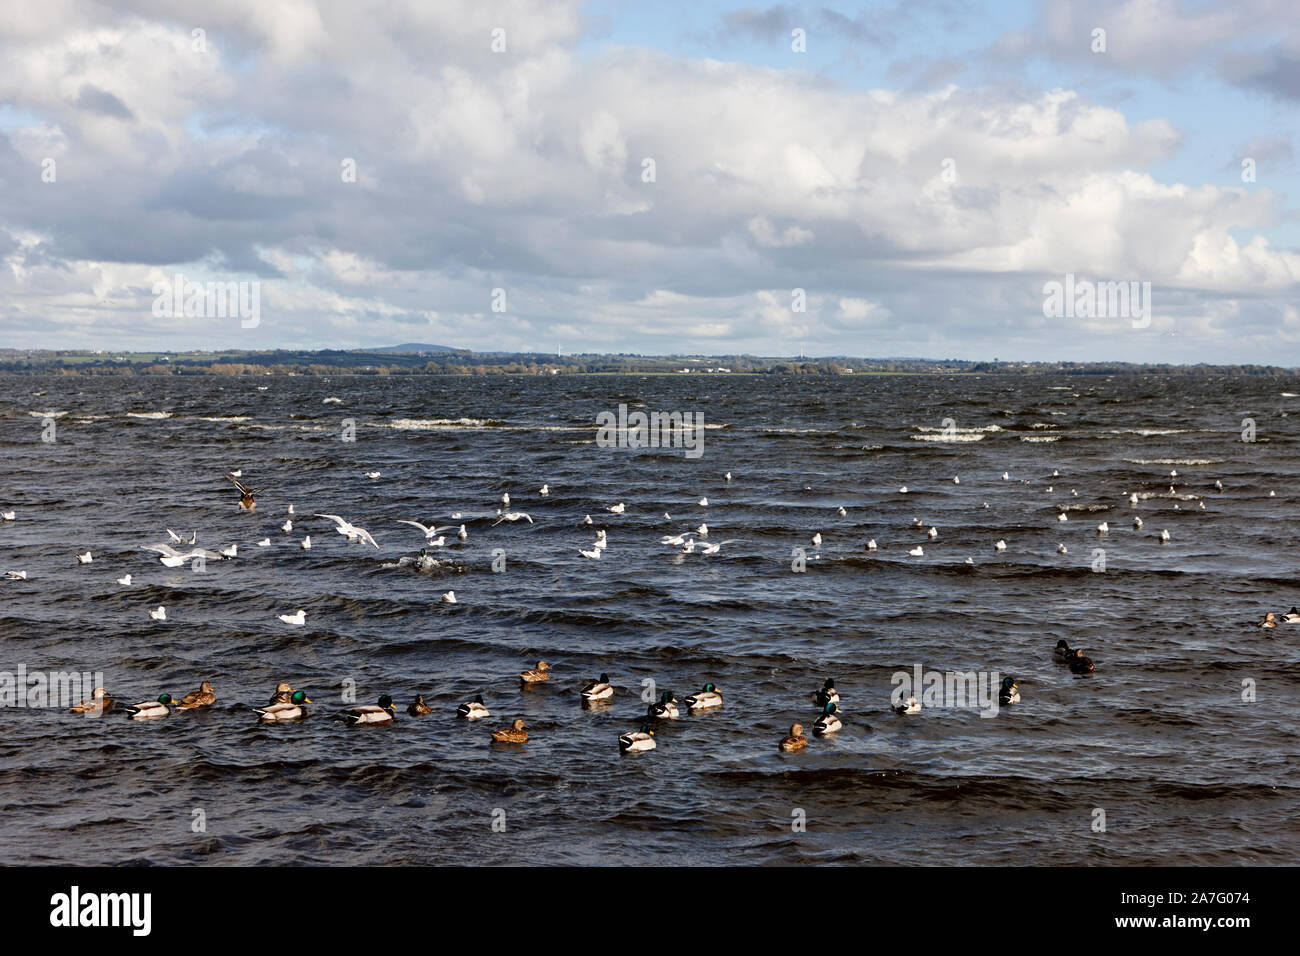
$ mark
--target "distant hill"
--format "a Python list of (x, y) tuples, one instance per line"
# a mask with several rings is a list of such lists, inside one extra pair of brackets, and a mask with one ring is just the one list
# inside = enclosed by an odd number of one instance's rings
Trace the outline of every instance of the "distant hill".
[(353, 351), (376, 353), (401, 353), (408, 354), (457, 352), (465, 350), (445, 346), (430, 344), (407, 343), (393, 346), (359, 349)]

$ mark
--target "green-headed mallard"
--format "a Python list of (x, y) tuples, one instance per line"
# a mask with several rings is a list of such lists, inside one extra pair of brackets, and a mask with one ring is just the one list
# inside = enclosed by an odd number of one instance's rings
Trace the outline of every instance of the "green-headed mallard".
[(413, 716), (425, 716), (432, 713), (432, 708), (424, 702), (422, 695), (416, 695), (414, 701), (408, 706), (407, 711), (408, 715)]
[(803, 730), (803, 725), (796, 723), (791, 726), (789, 735), (782, 739), (779, 746), (782, 751), (787, 752), (798, 752), (806, 747), (808, 742)]
[(838, 707), (835, 703), (827, 703), (822, 713), (815, 721), (813, 725), (814, 734), (821, 735), (835, 733), (842, 729), (842, 722), (837, 715)]
[(1018, 687), (1013, 677), (1008, 676), (1002, 679), (998, 697), (999, 705), (1009, 705), (1019, 703), (1021, 699)]
[(598, 679), (587, 684), (581, 691), (581, 696), (584, 702), (593, 702), (609, 700), (613, 695), (613, 688), (609, 683), (608, 674), (602, 673)]
[(619, 736), (618, 741), (620, 749), (623, 753), (635, 753), (655, 749), (654, 731), (649, 730), (648, 725), (643, 724), (639, 731), (624, 734)]
[(177, 710), (184, 710), (197, 709), (210, 706), (216, 701), (216, 696), (210, 683), (206, 680), (201, 683), (199, 690), (189, 693), (176, 703)]
[(827, 676), (821, 688), (814, 693), (814, 701), (819, 708), (824, 708), (827, 703), (840, 703), (840, 697), (835, 687), (835, 683), (833, 678)]
[(307, 713), (302, 705), (311, 702), (304, 691), (299, 690), (290, 692), (285, 701), (274, 702), (263, 708), (252, 708), (260, 715), (260, 719), (264, 721), (279, 721), (296, 720), (305, 717)]
[(542, 660), (538, 662), (536, 668), (522, 672), (520, 676), (521, 683), (526, 686), (542, 682), (549, 681), (550, 677), (549, 671), (550, 667), (546, 661)]
[(342, 713), (338, 716), (350, 725), (369, 724), (386, 724), (394, 721), (394, 704), (390, 695), (383, 695), (378, 700), (376, 705), (363, 705)]
[(457, 708), (457, 716), (461, 718), (470, 719), (478, 719), (490, 716), (490, 713), (483, 701), (482, 695), (480, 694), (470, 701), (462, 704)]
[(163, 693), (155, 701), (147, 701), (122, 708), (130, 719), (147, 719), (164, 717), (170, 715), (173, 702), (171, 695)]
[(491, 734), (493, 741), (504, 743), (524, 743), (528, 740), (527, 726), (522, 718), (516, 718), (510, 728), (495, 731)]
[(647, 712), (650, 717), (657, 719), (676, 719), (679, 715), (675, 697), (671, 691), (665, 691), (661, 693), (659, 701), (650, 705)]
[(689, 710), (703, 710), (721, 706), (723, 702), (722, 696), (713, 683), (706, 683), (701, 692), (685, 697), (683, 702)]

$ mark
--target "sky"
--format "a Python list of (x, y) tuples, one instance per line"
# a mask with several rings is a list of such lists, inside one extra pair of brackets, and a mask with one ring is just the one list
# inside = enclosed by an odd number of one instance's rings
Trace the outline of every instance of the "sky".
[[(45, 0), (5, 8), (0, 36), (0, 347), (132, 350), (360, 348), (414, 342), (490, 351), (896, 356), (973, 359), (1300, 364), (1300, 17), (1292, 0), (1010, 0), (983, 4), (948, 0), (838, 4), (633, 3), (622, 0), (228, 0)], [(250, 313), (194, 297), (189, 310), (162, 293), (186, 282), (237, 284)], [(1060, 308), (1052, 284), (1110, 292)]]

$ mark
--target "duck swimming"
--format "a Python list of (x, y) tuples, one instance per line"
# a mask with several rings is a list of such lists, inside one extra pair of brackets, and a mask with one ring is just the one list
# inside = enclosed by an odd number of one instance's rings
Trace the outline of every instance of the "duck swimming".
[(789, 735), (782, 739), (779, 745), (779, 749), (784, 752), (797, 752), (806, 748), (808, 742), (801, 724), (796, 723), (791, 726)]
[(1284, 623), (1293, 624), (1300, 623), (1300, 610), (1293, 606), (1289, 611), (1284, 614), (1281, 619)]
[(814, 693), (814, 700), (818, 707), (824, 708), (829, 703), (839, 704), (840, 700), (840, 696), (834, 686), (834, 679), (828, 676), (824, 682), (822, 687)]
[(210, 681), (203, 681), (199, 689), (186, 695), (175, 705), (178, 710), (187, 710), (198, 709), (210, 706), (217, 700)]
[(267, 704), (272, 705), (278, 703), (289, 702), (292, 696), (295, 692), (289, 683), (283, 681), (278, 683), (276, 688)]
[(602, 673), (598, 679), (587, 684), (581, 691), (581, 696), (584, 703), (598, 702), (607, 700), (613, 696), (613, 689), (609, 682), (608, 674)]
[(490, 713), (483, 701), (481, 694), (476, 696), (473, 700), (462, 704), (457, 709), (457, 716), (466, 719), (478, 719), (490, 716)]
[(683, 702), (689, 710), (693, 711), (713, 708), (721, 706), (723, 702), (722, 696), (713, 683), (706, 683), (701, 692), (686, 697)]
[(1064, 639), (1060, 639), (1053, 650), (1053, 660), (1058, 663), (1068, 663), (1069, 660), (1075, 653)]
[(922, 708), (920, 703), (914, 695), (908, 697), (906, 701), (902, 704), (893, 706), (891, 709), (898, 714), (914, 714), (919, 713)]
[(241, 495), (239, 502), (240, 509), (249, 511), (251, 513), (255, 512), (255, 496), (258, 492), (244, 484), (236, 474), (228, 474), (227, 476), (237, 488)]
[(259, 714), (262, 721), (279, 721), (296, 720), (304, 717), (308, 714), (301, 705), (311, 702), (303, 690), (290, 692), (283, 701), (274, 701), (264, 708), (253, 708), (255, 712)]
[(147, 701), (122, 708), (128, 717), (135, 720), (166, 717), (171, 713), (172, 697), (165, 693), (159, 696), (156, 701)]
[(813, 724), (814, 734), (821, 735), (837, 732), (842, 728), (842, 722), (837, 715), (838, 707), (833, 703), (827, 703), (822, 713)]
[(542, 682), (549, 681), (551, 675), (547, 672), (551, 669), (546, 661), (542, 660), (538, 662), (536, 668), (522, 672), (520, 676), (521, 683), (526, 686)]
[(426, 716), (432, 713), (432, 708), (426, 704), (422, 696), (417, 694), (413, 702), (408, 706), (407, 711), (408, 715), (413, 716)]
[(394, 704), (390, 695), (382, 695), (376, 705), (363, 705), (338, 715), (338, 719), (342, 719), (352, 726), (363, 724), (387, 724), (394, 721)]
[(494, 742), (507, 743), (525, 743), (528, 739), (527, 726), (522, 718), (516, 718), (510, 728), (494, 731), (491, 735)]
[(1002, 680), (998, 696), (999, 705), (1009, 705), (1019, 703), (1021, 699), (1017, 684), (1013, 677), (1005, 677)]
[(1069, 660), (1069, 667), (1072, 673), (1079, 674), (1088, 674), (1093, 672), (1095, 668), (1092, 660), (1084, 655), (1082, 649), (1075, 649), (1075, 656)]
[(80, 713), (99, 717), (113, 709), (113, 700), (104, 687), (96, 687), (90, 698), (69, 708), (71, 713)]
[(626, 753), (642, 752), (655, 749), (657, 745), (654, 739), (654, 732), (648, 729), (648, 725), (643, 724), (639, 731), (619, 735), (618, 742), (621, 752)]
[(656, 719), (677, 719), (679, 715), (675, 697), (671, 691), (663, 691), (658, 702), (648, 706), (647, 716)]
[(1259, 623), (1259, 627), (1268, 629), (1277, 627), (1278, 623), (1276, 616), (1272, 611), (1266, 613), (1265, 618)]

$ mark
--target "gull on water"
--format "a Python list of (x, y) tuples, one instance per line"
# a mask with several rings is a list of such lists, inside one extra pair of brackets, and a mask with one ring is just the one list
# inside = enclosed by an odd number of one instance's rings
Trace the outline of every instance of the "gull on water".
[(75, 554), (76, 559), (79, 564), (87, 564), (92, 562), (93, 558), (91, 552), (89, 550), (83, 554)]
[(995, 544), (995, 550), (1000, 552), (1005, 551), (1007, 546), (1005, 540), (999, 539)]
[(125, 586), (130, 586), (132, 582), (132, 575), (129, 573), (124, 576), (124, 577), (117, 579), (117, 583), (121, 584)]
[(1063, 512), (1059, 513), (1057, 518), (1058, 522), (1067, 522), (1068, 518), (1067, 514)]
[(157, 620), (161, 621), (166, 620), (166, 611), (165, 607), (160, 605), (157, 609), (150, 611), (150, 616), (153, 620)]
[(706, 538), (709, 534), (707, 524), (702, 523), (699, 527), (696, 532), (700, 538)]
[(1108, 524), (1107, 522), (1103, 522), (1097, 526), (1097, 530), (1098, 534), (1107, 534), (1109, 530)]
[(1134, 516), (1133, 527), (1136, 529), (1141, 529), (1143, 525), (1142, 518)]
[(593, 546), (593, 550), (587, 550), (579, 549), (579, 554), (590, 559), (599, 559), (601, 555), (601, 549), (597, 547)]
[(310, 535), (306, 535), (300, 543), (300, 549), (305, 551), (310, 550), (312, 546), (311, 543)]
[(1067, 548), (1063, 543), (1059, 543), (1057, 549), (1058, 553), (1063, 554), (1067, 554)]
[(1168, 542), (1170, 539), (1170, 533), (1166, 530), (1162, 530), (1160, 534), (1160, 540), (1163, 542)]
[(847, 515), (846, 509), (841, 505), (838, 509), (839, 516), (843, 517)]
[(260, 540), (256, 543), (258, 547), (267, 547), (271, 545), (271, 541), (268, 537)]
[(820, 547), (822, 541), (822, 537), (819, 531), (812, 536), (811, 542), (814, 547)]
[(924, 554), (923, 548), (919, 545), (914, 548), (909, 550), (908, 553), (911, 556), (923, 556)]
[(8, 580), (27, 580), (27, 572), (24, 570), (11, 570), (4, 573), (4, 578)]
[(591, 518), (589, 514), (585, 515), (583, 523), (585, 525), (590, 525), (593, 523)]
[(8, 511), (0, 512), (0, 519), (7, 521), (11, 521), (15, 520), (16, 514), (14, 510), (10, 510)]
[(286, 533), (292, 532), (293, 528), (293, 523), (291, 519), (287, 519), (281, 526), (281, 530)]
[(908, 492), (908, 489), (906, 485), (904, 485), (899, 488), (899, 493), (904, 493), (904, 494)]
[(287, 625), (296, 626), (303, 626), (305, 623), (306, 611), (300, 608), (295, 614), (281, 614), (277, 615), (278, 619)]
[(867, 542), (867, 548), (869, 551), (873, 551), (877, 550), (877, 545), (876, 540), (872, 539)]
[(613, 506), (609, 506), (607, 510), (615, 514), (621, 514), (625, 512), (625, 504), (621, 502)]
[(468, 537), (468, 533), (466, 529), (464, 524), (460, 524), (457, 536), (461, 541), (465, 541)]
[(927, 533), (928, 537), (932, 540), (938, 538), (938, 533), (937, 528), (932, 526)]
[(450, 590), (441, 595), (441, 602), (451, 604), (457, 603), (457, 599), (454, 590)]
[(546, 497), (550, 494), (549, 485), (545, 482), (539, 490), (538, 494), (542, 497)]
[(381, 472), (377, 471), (371, 471), (364, 473), (366, 478), (373, 480), (381, 477)]
[(237, 544), (232, 544), (226, 548), (220, 549), (220, 554), (224, 557), (234, 558), (237, 554)]
[(709, 503), (707, 497), (702, 497), (698, 502), (699, 507), (707, 507)]
[(732, 480), (732, 476), (730, 472), (727, 472), (724, 477), (725, 482), (729, 482)]

